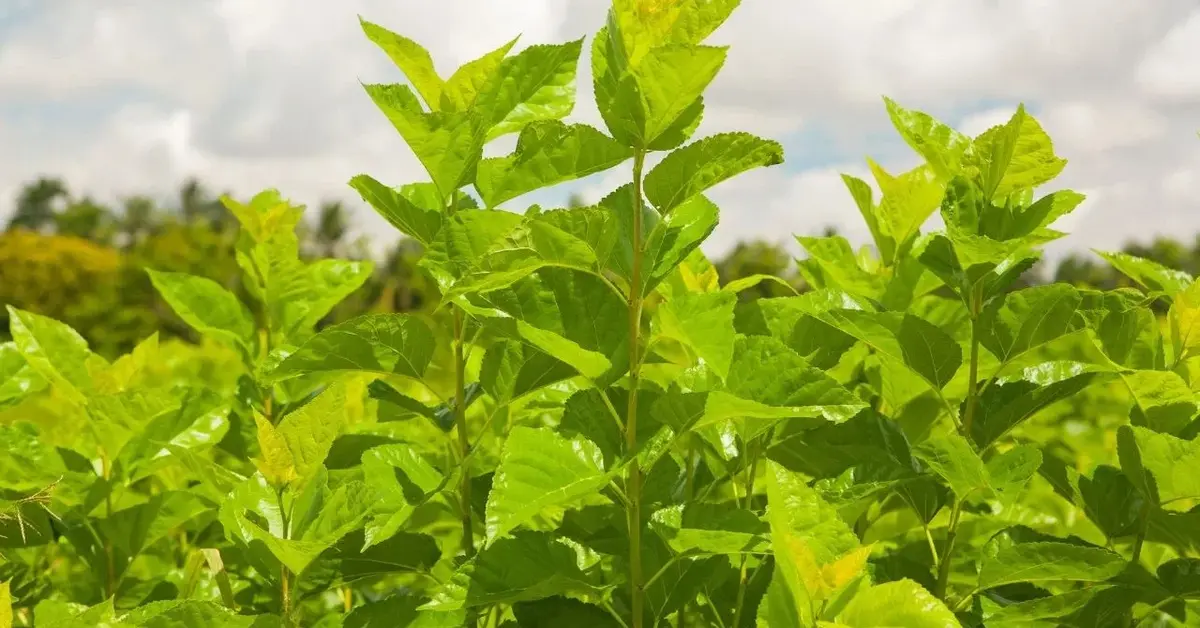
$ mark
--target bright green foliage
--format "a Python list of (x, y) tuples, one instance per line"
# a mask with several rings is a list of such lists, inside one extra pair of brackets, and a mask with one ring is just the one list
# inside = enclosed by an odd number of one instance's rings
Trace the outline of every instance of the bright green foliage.
[[(727, 49), (703, 43), (737, 9), (737, 0), (615, 0), (591, 45), (591, 79), (604, 130), (572, 122), (583, 40), (521, 49), (513, 39), (443, 77), (422, 45), (365, 20), (360, 25), (407, 81), (363, 87), (426, 170), (428, 180), (396, 185), (358, 174), (348, 184), (392, 225), (424, 246), (419, 265), (441, 297), (422, 315), (369, 314), (317, 329), (327, 314), (367, 279), (369, 264), (332, 259), (303, 261), (295, 230), (303, 211), (271, 190), (225, 205), (237, 220), (241, 288), (185, 274), (150, 271), (151, 281), (177, 315), (205, 337), (205, 346), (182, 349), (152, 336), (110, 364), (66, 324), (10, 307), (11, 341), (0, 352), (0, 626), (618, 627), (723, 626), (735, 628), (1193, 625), (1200, 616), (1200, 285), (1191, 276), (1126, 254), (1103, 255), (1140, 287), (1105, 292), (1056, 284), (1021, 289), (1018, 281), (1059, 233), (1053, 224), (1085, 200), (1070, 190), (1041, 191), (1066, 167), (1040, 124), (1025, 110), (975, 138), (885, 98), (886, 114), (922, 163), (896, 175), (869, 161), (874, 183), (843, 177), (875, 245), (857, 250), (842, 236), (799, 237), (806, 292), (739, 302), (738, 292), (775, 277), (759, 275), (725, 285), (700, 249), (722, 211), (706, 193), (741, 173), (783, 161), (779, 143), (738, 132), (699, 137), (704, 91), (724, 64)], [(546, 209), (520, 204), (526, 194), (629, 164), (632, 177), (593, 205)], [(513, 153), (484, 159), (489, 141), (516, 133)], [(945, 229), (926, 232), (935, 211)]]

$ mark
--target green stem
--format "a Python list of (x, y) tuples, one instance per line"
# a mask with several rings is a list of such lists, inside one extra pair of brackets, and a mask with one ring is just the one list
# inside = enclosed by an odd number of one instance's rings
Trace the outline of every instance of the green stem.
[[(745, 493), (743, 501), (743, 508), (749, 510), (751, 506), (758, 458), (758, 449), (754, 440), (746, 446), (748, 461), (745, 483)], [(735, 628), (740, 627), (744, 608), (745, 598), (748, 581), (748, 572), (747, 555), (743, 554), (740, 560), (739, 584), (736, 599), (733, 624)]]
[(1151, 509), (1151, 502), (1147, 499), (1144, 503), (1139, 519), (1139, 527), (1132, 553), (1131, 562), (1135, 564), (1139, 563), (1148, 528), (1148, 522)]
[[(469, 471), (471, 451), (470, 437), (466, 420), (465, 381), (465, 362), (463, 349), (464, 337), (464, 318), (462, 309), (451, 303), (454, 320), (454, 356), (455, 390), (454, 420), (457, 437), (458, 458), (462, 467), (460, 482), (458, 489), (461, 507), (462, 549), (466, 558), (471, 558), (475, 553), (471, 508), (471, 476)], [(446, 201), (446, 213), (451, 216), (456, 212), (454, 192)], [(477, 625), (477, 614), (469, 610), (466, 625), (473, 628)]]
[(956, 500), (952, 507), (945, 543), (938, 572), (938, 578), (935, 595), (945, 601), (952, 559), (951, 558), (954, 547), (961, 514), (961, 500)]
[(475, 550), (473, 536), (471, 509), (471, 497), (470, 474), (467, 468), (471, 447), (466, 420), (465, 405), (465, 361), (463, 355), (463, 317), (461, 309), (454, 307), (454, 329), (455, 399), (455, 420), (459, 459), (464, 466), (460, 480), (459, 491), (461, 504), (462, 548), (468, 558), (473, 556)]
[(940, 561), (936, 546), (930, 530), (928, 524), (923, 524), (924, 533), (929, 546), (935, 570), (940, 570)]
[(970, 308), (971, 322), (971, 332), (969, 366), (968, 392), (962, 428), (964, 437), (969, 443), (973, 443), (972, 430), (979, 391), (978, 373), (979, 349), (978, 321), (981, 307), (981, 295), (973, 295)]
[(626, 492), (629, 505), (627, 512), (629, 543), (631, 609), (633, 628), (641, 628), (643, 624), (644, 584), (642, 569), (641, 542), (641, 507), (642, 473), (637, 456), (637, 408), (641, 361), (640, 348), (640, 335), (643, 300), (642, 266), (643, 262), (642, 221), (642, 178), (646, 151), (639, 150), (634, 154), (633, 173), (632, 270), (628, 300), (629, 369), (629, 389), (625, 428), (625, 439), (626, 451), (631, 457), (628, 469)]
[[(116, 581), (114, 549), (111, 541), (106, 534), (103, 545), (106, 559), (106, 599), (111, 598), (115, 595)], [(105, 503), (106, 519), (112, 517), (112, 500), (111, 467), (106, 454), (102, 451), (101, 456), (102, 475), (106, 486)]]
[[(971, 342), (969, 368), (968, 390), (962, 428), (964, 438), (974, 447), (971, 433), (978, 399), (978, 375), (979, 345), (978, 322), (982, 307), (982, 288), (980, 284), (972, 293), (969, 304), (969, 309), (971, 320)], [(961, 509), (963, 496), (956, 499), (952, 507), (944, 549), (940, 558), (936, 595), (945, 601), (957, 530), (961, 515)]]
[(1169, 604), (1177, 599), (1175, 596), (1168, 596), (1153, 606), (1141, 617), (1134, 622), (1134, 628), (1138, 628), (1148, 621), (1154, 618)]
[[(291, 573), (287, 566), (281, 563), (280, 572), (281, 614), (284, 626), (292, 626)], [(284, 488), (279, 488), (276, 493), (277, 502), (280, 511), (283, 539), (290, 539), (290, 524), (283, 498)]]
[[(686, 466), (685, 499), (688, 504), (692, 503), (695, 498), (695, 477), (698, 464), (697, 460), (698, 450), (694, 438), (689, 438), (687, 450)], [(691, 601), (685, 601), (677, 613), (677, 620), (676, 624), (677, 628), (685, 628), (687, 621), (687, 616)]]

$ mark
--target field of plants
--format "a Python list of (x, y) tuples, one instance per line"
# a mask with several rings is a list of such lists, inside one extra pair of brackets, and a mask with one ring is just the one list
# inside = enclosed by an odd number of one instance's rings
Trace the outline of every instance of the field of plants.
[[(739, 293), (779, 277), (756, 275), (722, 285), (700, 247), (720, 217), (705, 191), (746, 171), (783, 163), (781, 145), (743, 132), (694, 137), (704, 112), (703, 92), (722, 67), (728, 49), (703, 42), (735, 10), (739, 0), (614, 0), (606, 22), (592, 38), (513, 51), (515, 40), (442, 78), (420, 44), (366, 20), (362, 30), (396, 65), (407, 82), (363, 86), (427, 171), (430, 180), (404, 183), (357, 175), (348, 184), (396, 229), (424, 246), (420, 266), (442, 295), (436, 306), (418, 314), (371, 313), (319, 329), (317, 323), (371, 275), (370, 262), (301, 258), (296, 230), (303, 211), (275, 190), (223, 203), (241, 225), (236, 252), (247, 300), (206, 277), (150, 270), (153, 285), (178, 316), (205, 337), (199, 346), (146, 337), (131, 353), (109, 362), (67, 324), (9, 306), (11, 343), (0, 344), (0, 627), (586, 627), (859, 628), (1200, 626), (1200, 284), (1188, 274), (1130, 254), (1099, 254), (1138, 287), (1103, 291), (1056, 283), (1021, 288), (1016, 281), (1061, 234), (1051, 226), (1085, 199), (1052, 183), (1066, 165), (1037, 121), (1024, 110), (974, 138), (888, 99), (882, 103), (901, 137), (923, 160), (914, 170), (892, 174), (870, 161), (875, 183), (844, 177), (874, 243), (857, 251), (842, 236), (799, 237), (806, 290), (791, 296), (739, 300)], [(630, 180), (595, 205), (565, 209), (525, 208), (522, 195), (614, 168), (632, 168)], [(571, 122), (584, 44), (604, 130)], [(516, 134), (513, 154), (484, 159), (485, 145)], [(921, 231), (936, 212), (945, 228)]]

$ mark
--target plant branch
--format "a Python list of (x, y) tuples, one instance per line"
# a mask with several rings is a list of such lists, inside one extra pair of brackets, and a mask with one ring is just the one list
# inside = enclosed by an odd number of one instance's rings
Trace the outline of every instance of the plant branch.
[(640, 335), (643, 300), (642, 266), (643, 262), (642, 221), (642, 179), (646, 151), (640, 148), (634, 155), (633, 170), (632, 271), (628, 300), (629, 384), (628, 403), (625, 424), (625, 443), (627, 455), (631, 457), (627, 473), (626, 492), (629, 503), (627, 514), (629, 545), (631, 607), (633, 628), (641, 628), (643, 624), (644, 589), (641, 549), (641, 505), (642, 473), (637, 456), (637, 420), (641, 356), (640, 351)]
[(951, 565), (952, 563), (951, 557), (954, 549), (957, 531), (961, 515), (961, 500), (956, 500), (952, 506), (945, 544), (941, 558), (941, 562), (938, 571), (938, 578), (935, 595), (945, 601)]

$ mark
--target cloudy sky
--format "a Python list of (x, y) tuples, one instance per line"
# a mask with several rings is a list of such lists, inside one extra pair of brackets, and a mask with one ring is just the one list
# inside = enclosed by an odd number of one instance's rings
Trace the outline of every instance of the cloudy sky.
[[(1127, 239), (1169, 234), (1190, 239), (1200, 228), (1200, 0), (743, 0), (743, 5), (709, 41), (732, 46), (728, 62), (709, 92), (702, 134), (739, 128), (777, 139), (785, 145), (787, 164), (742, 176), (715, 189), (723, 218), (708, 250), (717, 254), (740, 239), (790, 240), (790, 235), (834, 226), (860, 243), (867, 234), (837, 175), (843, 171), (866, 177), (866, 154), (893, 170), (911, 167), (917, 159), (890, 129), (880, 96), (925, 110), (972, 135), (1006, 119), (1021, 101), (1042, 121), (1069, 164), (1059, 182), (1089, 195), (1085, 205), (1060, 226), (1073, 233), (1057, 249), (1117, 248)], [(0, 0), (0, 220), (6, 219), (19, 186), (39, 174), (63, 176), (73, 191), (109, 200), (137, 192), (169, 198), (186, 176), (197, 175), (212, 188), (247, 195), (274, 186), (301, 203), (341, 198), (354, 208), (357, 233), (381, 237), (389, 230), (345, 185), (352, 175), (365, 172), (393, 185), (421, 179), (425, 174), (358, 83), (398, 81), (399, 73), (360, 32), (358, 14), (427, 45), (442, 74), (520, 34), (518, 47), (590, 36), (602, 22), (606, 0)], [(614, 171), (528, 200), (561, 206), (572, 189), (596, 201), (628, 174)], [(580, 101), (573, 119), (597, 124), (586, 55), (580, 66)]]

